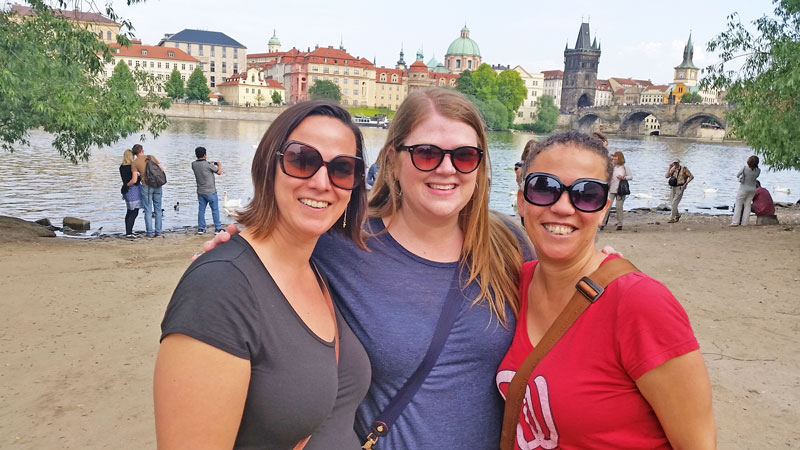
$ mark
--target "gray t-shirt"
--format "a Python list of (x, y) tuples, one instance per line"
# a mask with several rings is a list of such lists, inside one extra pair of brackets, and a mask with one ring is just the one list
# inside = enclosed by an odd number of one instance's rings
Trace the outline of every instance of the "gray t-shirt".
[(243, 414), (235, 443), (235, 449), (290, 449), (307, 435), (313, 435), (305, 449), (355, 449), (361, 447), (353, 428), (356, 409), (368, 389), (371, 376), (369, 362), (363, 348), (337, 310), (340, 341), (339, 363), (337, 368), (333, 342), (323, 341), (306, 326), (285, 298), (252, 248), (244, 239), (237, 235), (228, 242), (203, 255), (189, 267), (181, 279), (167, 308), (162, 325), (162, 338), (172, 333), (184, 334), (251, 362), (251, 377)]
[(215, 181), (214, 177), (218, 169), (217, 164), (206, 160), (197, 160), (190, 164), (195, 175), (197, 186), (197, 194), (211, 194), (216, 193)]

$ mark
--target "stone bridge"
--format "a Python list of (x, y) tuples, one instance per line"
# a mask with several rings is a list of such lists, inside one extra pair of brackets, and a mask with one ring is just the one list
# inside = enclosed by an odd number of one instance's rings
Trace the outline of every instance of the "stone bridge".
[(650, 134), (642, 131), (644, 119), (651, 115), (657, 119), (660, 125), (659, 135), (666, 136), (695, 137), (700, 126), (703, 122), (713, 119), (720, 125), (722, 129), (727, 129), (727, 123), (725, 119), (725, 112), (733, 108), (726, 105), (694, 104), (659, 104), (649, 105), (618, 105), (580, 108), (572, 114), (567, 115), (571, 129), (580, 129), (587, 132), (598, 131), (605, 133), (635, 135)]

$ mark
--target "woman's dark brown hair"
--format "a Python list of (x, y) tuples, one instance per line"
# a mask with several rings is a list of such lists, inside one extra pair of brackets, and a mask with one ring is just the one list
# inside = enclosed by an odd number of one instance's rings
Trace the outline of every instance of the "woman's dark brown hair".
[[(278, 152), (282, 150), (290, 135), (306, 118), (314, 116), (323, 116), (337, 119), (353, 133), (356, 143), (356, 156), (363, 159), (363, 137), (358, 127), (353, 124), (350, 114), (339, 105), (325, 101), (308, 101), (292, 105), (276, 118), (264, 134), (253, 158), (251, 173), (254, 189), (254, 196), (241, 213), (236, 216), (236, 220), (245, 226), (258, 238), (264, 238), (272, 232), (279, 214), (275, 194), (274, 185), (279, 162)], [(363, 179), (363, 170), (355, 175), (363, 180), (351, 191), (350, 200), (342, 217), (331, 226), (331, 231), (341, 234), (353, 241), (362, 249), (366, 249), (362, 227), (366, 217), (367, 209), (366, 190)]]

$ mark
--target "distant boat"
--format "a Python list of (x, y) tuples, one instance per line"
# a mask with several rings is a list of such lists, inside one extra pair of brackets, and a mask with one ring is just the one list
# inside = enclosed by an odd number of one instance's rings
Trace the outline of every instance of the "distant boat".
[(371, 117), (360, 115), (355, 115), (352, 119), (353, 123), (358, 126), (367, 127), (373, 127), (388, 128), (388, 119), (385, 117), (380, 115)]

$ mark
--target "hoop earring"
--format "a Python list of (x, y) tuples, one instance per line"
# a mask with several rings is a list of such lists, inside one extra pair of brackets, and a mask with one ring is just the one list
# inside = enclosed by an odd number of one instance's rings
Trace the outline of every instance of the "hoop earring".
[[(343, 215), (342, 228), (345, 229), (346, 227), (346, 221), (347, 209), (345, 209), (345, 211)], [(349, 202), (348, 205), (349, 207)]]

